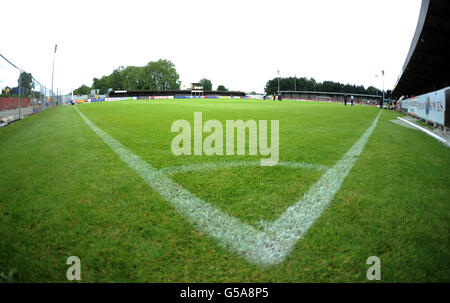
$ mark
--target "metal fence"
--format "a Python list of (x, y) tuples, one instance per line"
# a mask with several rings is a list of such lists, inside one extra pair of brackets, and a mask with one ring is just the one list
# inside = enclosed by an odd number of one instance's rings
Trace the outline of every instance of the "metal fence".
[(52, 93), (52, 89), (49, 89), (34, 78), (31, 73), (25, 71), (0, 54), (0, 127), (22, 118), (28, 115), (43, 111), (49, 108), (54, 107), (63, 103), (63, 97)]

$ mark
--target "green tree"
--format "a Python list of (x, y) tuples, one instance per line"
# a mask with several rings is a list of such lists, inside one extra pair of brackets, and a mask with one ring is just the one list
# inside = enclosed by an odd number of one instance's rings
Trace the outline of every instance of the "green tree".
[(74, 95), (88, 95), (90, 93), (91, 89), (91, 88), (83, 84), (84, 85), (82, 85), (78, 88), (73, 91)]
[(202, 85), (203, 86), (203, 90), (207, 91), (211, 91), (212, 89), (212, 82), (208, 79), (207, 79), (204, 78), (199, 81)]
[(22, 87), (21, 88), (21, 94), (27, 95), (31, 95), (30, 94), (35, 85), (34, 84), (33, 78), (31, 73), (21, 72), (21, 73), (18, 80), (18, 86)]
[(123, 76), (123, 71), (126, 69), (122, 66), (121, 66), (116, 69), (113, 72), (109, 77), (111, 78), (109, 79), (111, 87), (115, 90), (119, 90), (127, 88), (124, 80), (125, 80)]
[(143, 69), (142, 75), (143, 85), (142, 89), (158, 90), (174, 90), (179, 89), (181, 84), (178, 73), (177, 74), (174, 64), (170, 61), (161, 59), (155, 62), (149, 62)]
[(375, 87), (371, 86), (369, 86), (366, 91), (368, 94), (376, 95), (378, 91)]
[[(268, 81), (266, 84), (265, 90), (267, 94), (276, 94), (278, 89), (278, 78), (274, 78), (274, 79)], [(281, 80), (280, 78), (280, 82), (281, 84)]]
[(97, 89), (99, 90), (99, 94), (106, 94), (107, 90), (111, 87), (109, 79), (107, 76), (103, 76), (102, 78), (98, 79), (99, 78), (94, 78), (93, 81), (92, 89)]
[[(173, 63), (168, 60), (159, 59), (161, 60), (150, 62), (146, 65), (141, 67), (133, 66), (124, 67), (120, 66), (117, 68), (109, 75), (93, 79), (92, 89), (98, 89), (100, 94), (106, 94), (110, 89), (115, 90), (119, 90), (123, 89), (130, 90), (175, 90), (180, 88), (181, 83), (177, 72)], [(76, 91), (85, 93), (86, 90), (86, 86), (77, 89)]]
[(224, 85), (220, 85), (217, 87), (217, 91), (220, 91), (227, 92), (228, 90)]
[(144, 87), (143, 68), (141, 67), (132, 66), (128, 66), (123, 72), (124, 76), (123, 79), (125, 80), (126, 84), (125, 86), (127, 90), (139, 90), (143, 88)]
[(391, 98), (392, 90), (387, 90), (385, 93), (385, 98), (389, 98), (390, 99)]
[[(280, 90), (283, 91), (290, 90), (294, 90), (295, 87), (297, 91), (311, 91), (332, 92), (360, 94), (369, 94), (374, 95), (378, 90), (373, 87), (366, 88), (361, 85), (357, 86), (352, 84), (343, 84), (338, 82), (330, 81), (316, 82), (316, 80), (312, 78), (308, 79), (303, 77), (301, 78), (294, 78), (290, 77), (288, 78), (280, 78)], [(268, 94), (276, 94), (278, 90), (278, 78), (273, 78), (266, 83), (265, 92)]]

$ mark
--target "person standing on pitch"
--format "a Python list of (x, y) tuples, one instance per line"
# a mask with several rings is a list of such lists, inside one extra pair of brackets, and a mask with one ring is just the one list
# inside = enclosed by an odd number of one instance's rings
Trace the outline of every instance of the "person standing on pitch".
[(344, 104), (346, 107), (347, 99), (347, 95), (344, 95)]
[(353, 100), (354, 100), (354, 96), (352, 94), (351, 99), (351, 106), (353, 106), (354, 105)]

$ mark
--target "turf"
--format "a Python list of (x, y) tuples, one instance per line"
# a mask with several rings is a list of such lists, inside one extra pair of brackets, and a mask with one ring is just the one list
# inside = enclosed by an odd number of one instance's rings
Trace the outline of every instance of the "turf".
[[(373, 255), (380, 257), (382, 268), (382, 282), (450, 281), (449, 240), (450, 150), (421, 132), (390, 123), (399, 114), (384, 110), (378, 125), (352, 170), (329, 206), (282, 264), (268, 268), (253, 265), (223, 248), (207, 235), (200, 233), (137, 175), (90, 129), (70, 105), (53, 109), (26, 118), (0, 130), (0, 274), (16, 271), (9, 280), (66, 282), (66, 258), (73, 255), (81, 258), (83, 282), (366, 282), (367, 258)], [(203, 112), (203, 120), (216, 119), (224, 123), (229, 119), (280, 120), (280, 161), (291, 161), (333, 166), (370, 126), (380, 109), (361, 106), (347, 107), (336, 104), (310, 102), (238, 101), (224, 100), (192, 101), (144, 101), (143, 100), (76, 105), (92, 122), (156, 168), (220, 161), (259, 160), (262, 156), (174, 156), (169, 147), (175, 134), (169, 131), (173, 121), (186, 118), (193, 126), (193, 112)], [(173, 174), (172, 178), (196, 195), (257, 228), (261, 220), (274, 220), (290, 205), (301, 197), (323, 172), (282, 167), (241, 167)]]

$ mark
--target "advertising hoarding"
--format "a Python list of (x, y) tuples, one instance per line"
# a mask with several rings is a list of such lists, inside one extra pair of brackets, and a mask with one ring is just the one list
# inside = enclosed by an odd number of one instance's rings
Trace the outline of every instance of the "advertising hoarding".
[(445, 114), (446, 106), (450, 101), (446, 99), (449, 97), (450, 87), (448, 87), (443, 89), (425, 94), (415, 97), (403, 100), (402, 103), (402, 109), (407, 109), (407, 113), (414, 116), (424, 119), (428, 121), (437, 123), (441, 125), (445, 125)]

